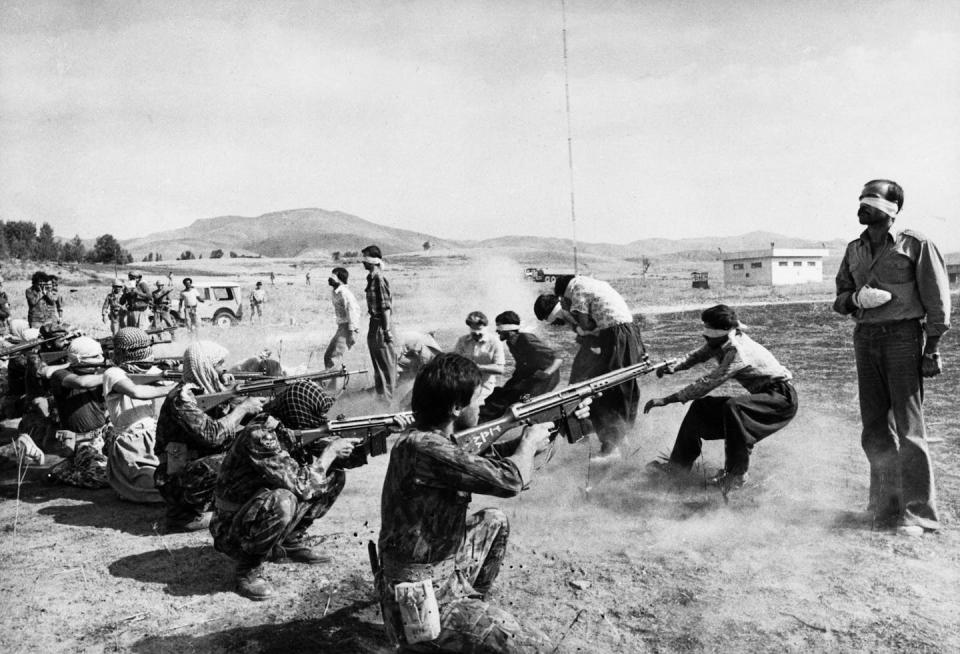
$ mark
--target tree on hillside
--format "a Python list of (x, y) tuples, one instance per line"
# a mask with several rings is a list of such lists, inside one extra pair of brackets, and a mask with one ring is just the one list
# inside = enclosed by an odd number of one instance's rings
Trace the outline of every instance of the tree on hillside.
[(232, 258), (237, 258), (238, 254), (234, 251), (230, 251), (229, 253), (229, 257)]
[(643, 280), (645, 280), (645, 276), (652, 264), (651, 260), (644, 254), (641, 258), (641, 275)]
[(176, 258), (179, 260), (191, 260), (196, 258), (194, 254), (189, 250), (180, 253), (180, 255)]
[(149, 252), (142, 260), (144, 262), (151, 262), (154, 260), (154, 256), (153, 252)]
[(334, 262), (339, 262), (341, 257), (341, 255), (340, 251), (336, 251), (332, 252), (332, 258)]
[(105, 234), (98, 237), (95, 242), (94, 247), (89, 256), (90, 261), (96, 263), (111, 263), (124, 264), (132, 261), (132, 256), (125, 250), (120, 245), (113, 235), (109, 234)]
[(27, 221), (10, 221), (5, 223), (3, 236), (7, 245), (9, 256), (13, 258), (26, 259), (32, 258), (35, 252), (36, 232), (36, 227), (35, 223)]
[(224, 253), (222, 249), (216, 249), (210, 252), (209, 258), (214, 259), (218, 259), (223, 257)]
[(9, 254), (4, 228), (4, 222), (0, 220), (0, 260), (4, 260), (8, 258)]
[(78, 234), (75, 237), (63, 245), (61, 251), (61, 257), (63, 261), (70, 262), (80, 262), (84, 260), (86, 256), (86, 249)]
[(41, 227), (35, 245), (36, 259), (43, 261), (53, 261), (58, 260), (60, 253), (60, 248), (54, 237), (54, 231), (52, 227), (48, 222), (44, 222)]
[(431, 242), (428, 240), (422, 244), (422, 247), (424, 251), (428, 251), (432, 246)]

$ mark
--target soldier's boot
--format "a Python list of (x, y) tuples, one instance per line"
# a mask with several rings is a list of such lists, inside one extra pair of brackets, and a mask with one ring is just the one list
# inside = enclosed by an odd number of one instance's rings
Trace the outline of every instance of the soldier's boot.
[(283, 544), (274, 546), (271, 552), (270, 561), (279, 563), (286, 562), (292, 562), (303, 563), (311, 565), (317, 565), (331, 563), (333, 559), (330, 556), (323, 554), (318, 550), (310, 547), (301, 541), (297, 540), (293, 541), (287, 540)]
[(237, 563), (236, 576), (236, 587), (239, 594), (254, 601), (261, 601), (269, 599), (275, 595), (275, 589), (269, 581), (264, 578), (262, 560), (242, 560)]

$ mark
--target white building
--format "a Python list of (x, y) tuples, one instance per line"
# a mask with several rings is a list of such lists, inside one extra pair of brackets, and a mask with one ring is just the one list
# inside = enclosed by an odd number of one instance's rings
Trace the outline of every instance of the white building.
[(825, 249), (796, 249), (772, 247), (768, 249), (728, 253), (724, 253), (724, 280), (726, 285), (783, 285), (819, 282), (823, 280), (823, 260), (829, 251)]

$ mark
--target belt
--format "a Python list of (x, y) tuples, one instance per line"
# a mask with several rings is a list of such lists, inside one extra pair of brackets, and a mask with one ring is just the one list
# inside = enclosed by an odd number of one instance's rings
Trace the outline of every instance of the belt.
[(431, 579), (439, 585), (444, 580), (456, 572), (457, 568), (455, 558), (451, 558), (431, 564), (420, 564), (397, 560), (385, 553), (381, 553), (381, 565), (384, 577), (390, 580), (403, 582), (416, 581)]
[(900, 320), (877, 322), (859, 322), (856, 326), (856, 330), (875, 330), (880, 331), (893, 330), (902, 327), (918, 326), (922, 323), (920, 318), (909, 318)]

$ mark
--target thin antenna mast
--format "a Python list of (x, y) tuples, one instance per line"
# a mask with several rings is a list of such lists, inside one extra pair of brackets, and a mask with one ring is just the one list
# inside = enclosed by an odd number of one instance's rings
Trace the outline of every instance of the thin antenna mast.
[(566, 14), (566, 0), (561, 0), (563, 21), (562, 39), (563, 43), (564, 78), (565, 101), (566, 105), (568, 158), (570, 193), (570, 209), (572, 230), (574, 274), (578, 274), (578, 266), (577, 243), (575, 207), (574, 180), (572, 137), (568, 65), (567, 29)]

